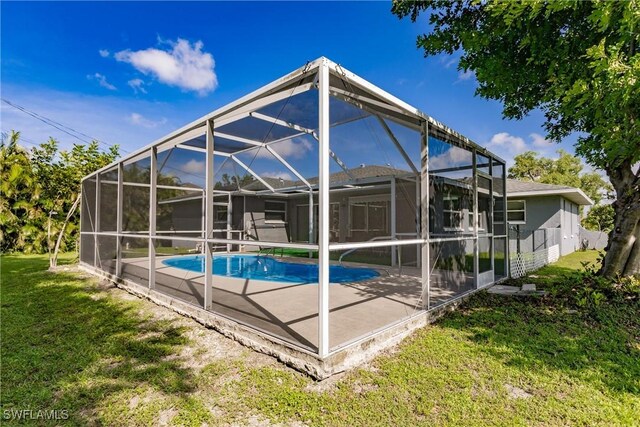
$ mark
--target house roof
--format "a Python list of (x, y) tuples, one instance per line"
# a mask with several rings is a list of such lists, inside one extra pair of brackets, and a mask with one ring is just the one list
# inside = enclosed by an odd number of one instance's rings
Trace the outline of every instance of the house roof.
[(507, 179), (506, 184), (508, 197), (529, 197), (549, 195), (559, 195), (579, 205), (593, 205), (594, 203), (583, 191), (577, 188), (569, 186), (557, 185), (534, 182), (521, 181), (512, 179)]
[[(595, 204), (582, 190), (574, 187), (508, 179), (506, 183), (508, 198), (558, 195), (564, 197), (572, 202), (582, 206)], [(357, 185), (359, 180), (365, 180), (373, 178), (388, 178), (392, 176), (405, 176), (412, 173), (409, 171), (381, 165), (363, 165), (359, 167), (348, 169), (348, 173), (344, 171), (332, 173), (330, 177), (330, 183), (339, 183), (352, 182)], [(274, 189), (290, 189), (304, 187), (303, 182), (270, 177), (260, 177)], [(255, 191), (267, 190), (264, 184), (256, 179), (242, 187), (244, 190)], [(317, 185), (318, 181), (317, 177), (307, 179), (311, 185)], [(233, 185), (219, 189), (230, 191), (236, 190), (237, 186)], [(175, 200), (186, 200), (187, 196), (175, 197)]]
[[(409, 171), (381, 165), (362, 165), (359, 167), (347, 169), (348, 173), (344, 171), (332, 173), (330, 176), (330, 183), (343, 183), (347, 182), (355, 184), (358, 184), (358, 180), (363, 180), (373, 178), (387, 178), (393, 176), (405, 176), (412, 173)], [(275, 189), (307, 188), (302, 181), (292, 181), (279, 178), (265, 177), (260, 177), (268, 184)], [(241, 187), (245, 190), (256, 191), (266, 190), (264, 184), (257, 180), (255, 180)], [(307, 180), (310, 184), (314, 186), (318, 184), (318, 177), (312, 177)], [(235, 186), (222, 188), (225, 190), (236, 190)]]
[[(286, 188), (301, 184), (301, 182), (299, 181), (286, 180), (281, 178), (265, 177), (261, 177), (265, 182), (275, 189), (279, 189)], [(243, 189), (253, 191), (265, 190), (266, 188), (259, 180), (255, 180), (250, 183), (242, 187)], [(237, 189), (234, 186), (233, 190)]]
[[(361, 179), (380, 177), (386, 177), (411, 174), (410, 171), (394, 168), (389, 166), (377, 165), (363, 165), (359, 167), (348, 169), (348, 173), (343, 171), (330, 174), (330, 182), (344, 182), (352, 179), (356, 180)], [(314, 177), (308, 180), (311, 184), (318, 184), (318, 177)]]

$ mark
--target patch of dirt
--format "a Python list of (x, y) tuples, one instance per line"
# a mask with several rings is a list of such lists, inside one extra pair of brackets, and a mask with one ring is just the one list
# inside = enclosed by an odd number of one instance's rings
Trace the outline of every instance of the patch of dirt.
[(144, 324), (149, 324), (157, 321), (170, 322), (172, 327), (182, 329), (182, 335), (189, 341), (180, 348), (180, 352), (167, 358), (178, 361), (185, 369), (189, 369), (199, 372), (206, 366), (215, 361), (231, 362), (240, 359), (246, 366), (259, 367), (269, 365), (282, 367), (275, 358), (256, 352), (225, 336), (212, 329), (206, 327), (192, 319), (183, 316), (166, 307), (160, 306), (150, 301), (138, 297), (117, 287), (110, 287), (103, 290), (114, 298), (126, 301), (135, 301), (140, 303), (138, 314), (146, 320), (142, 323), (140, 339), (150, 338), (155, 332), (143, 332)]
[(338, 389), (338, 384), (342, 381), (346, 374), (345, 372), (341, 373), (335, 374), (325, 380), (312, 382), (304, 388), (307, 391), (319, 393), (330, 393)]
[(174, 408), (170, 408), (170, 409), (160, 411), (158, 415), (158, 419), (156, 425), (159, 426), (168, 426), (173, 418), (177, 415), (178, 411)]
[(245, 426), (252, 427), (302, 427), (306, 426), (306, 424), (299, 422), (288, 423), (284, 424), (280, 423), (273, 424), (267, 419), (257, 415), (253, 415), (238, 422), (233, 423), (228, 426), (233, 427), (241, 427), (239, 426), (247, 427)]
[(507, 383), (508, 384), (504, 384), (505, 389), (507, 390), (508, 396), (512, 399), (527, 399), (532, 397), (534, 396), (530, 393), (520, 388)]
[(376, 390), (379, 388), (378, 385), (373, 384), (361, 383), (360, 381), (356, 381), (353, 386), (353, 389), (354, 393), (361, 394), (365, 394)]
[(129, 406), (129, 409), (135, 409), (138, 405), (140, 401), (140, 397), (137, 395), (130, 399), (128, 406)]

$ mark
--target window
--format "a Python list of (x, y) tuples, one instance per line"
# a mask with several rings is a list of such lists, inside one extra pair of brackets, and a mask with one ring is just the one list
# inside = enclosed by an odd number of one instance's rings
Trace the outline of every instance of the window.
[(443, 201), (443, 224), (445, 229), (459, 230), (463, 230), (462, 224), (463, 216), (461, 207), (461, 203), (459, 197), (455, 195), (445, 195)]
[(285, 201), (272, 201), (265, 201), (265, 206), (264, 210), (265, 216), (265, 221), (286, 222), (287, 217), (286, 214), (286, 206), (287, 206)]
[(372, 202), (368, 204), (367, 214), (368, 224), (368, 230), (370, 231), (387, 232), (387, 204), (378, 202)]
[[(354, 231), (361, 232), (365, 232), (388, 233), (389, 227), (389, 219), (388, 215), (389, 209), (389, 202), (381, 200), (366, 200), (359, 201), (350, 200), (349, 206), (350, 222), (350, 233)], [(365, 196), (363, 199), (369, 198)]]
[[(338, 239), (339, 234), (340, 222), (340, 217), (339, 215), (340, 207), (339, 203), (332, 202), (334, 203), (330, 203), (330, 235), (336, 238), (334, 239)], [(316, 205), (316, 219), (317, 217), (317, 207)]]
[(507, 205), (507, 218), (509, 223), (516, 224), (526, 224), (526, 202), (523, 200), (508, 200)]
[(367, 231), (367, 202), (363, 203), (354, 203), (350, 205), (351, 225), (351, 231)]

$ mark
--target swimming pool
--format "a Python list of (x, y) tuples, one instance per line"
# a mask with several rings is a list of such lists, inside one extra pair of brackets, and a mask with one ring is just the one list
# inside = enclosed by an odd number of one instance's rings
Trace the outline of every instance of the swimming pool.
[[(216, 275), (229, 277), (291, 283), (318, 283), (318, 264), (288, 262), (270, 257), (258, 255), (215, 255), (213, 261), (213, 274)], [(378, 277), (379, 273), (375, 270), (370, 268), (359, 268), (331, 265), (329, 269), (330, 283), (337, 283), (354, 282)], [(204, 255), (189, 255), (187, 256), (175, 257), (161, 261), (164, 265), (190, 271), (204, 273)]]

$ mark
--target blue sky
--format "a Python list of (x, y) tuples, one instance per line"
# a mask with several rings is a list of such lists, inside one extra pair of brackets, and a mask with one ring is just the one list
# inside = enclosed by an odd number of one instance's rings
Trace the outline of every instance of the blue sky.
[[(2, 98), (71, 128), (110, 144), (119, 144), (124, 151), (132, 151), (320, 56), (325, 56), (448, 125), (508, 160), (518, 153), (530, 149), (551, 157), (559, 147), (543, 140), (542, 114), (536, 113), (521, 121), (502, 120), (500, 103), (483, 100), (474, 96), (475, 82), (473, 75), (458, 72), (456, 58), (446, 56), (427, 58), (415, 46), (416, 35), (427, 31), (426, 18), (415, 24), (406, 19), (401, 21), (391, 14), (389, 2), (335, 2), (233, 3), (211, 2), (180, 3), (162, 2), (30, 3), (2, 2)], [(26, 143), (38, 143), (53, 135), (65, 147), (79, 141), (3, 103), (1, 104), (2, 131), (20, 130)], [(574, 138), (570, 138), (560, 146), (572, 153)]]

